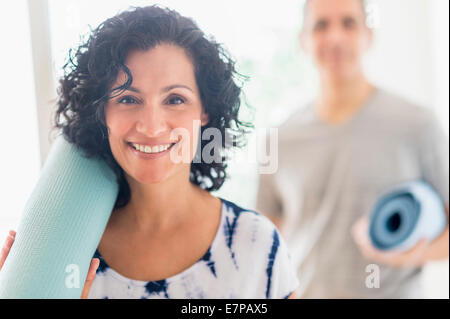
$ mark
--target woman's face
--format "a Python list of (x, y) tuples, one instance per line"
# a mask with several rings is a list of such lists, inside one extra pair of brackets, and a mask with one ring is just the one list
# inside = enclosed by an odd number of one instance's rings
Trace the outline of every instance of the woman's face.
[[(109, 132), (109, 140), (113, 156), (128, 176), (143, 184), (154, 183), (159, 183), (179, 173), (183, 173), (189, 176), (190, 164), (197, 146), (200, 125), (206, 125), (207, 117), (203, 110), (198, 87), (196, 83), (193, 64), (183, 49), (177, 46), (168, 44), (161, 44), (147, 51), (138, 50), (130, 52), (125, 63), (131, 72), (133, 79), (131, 87), (120, 95), (109, 100), (105, 108), (105, 117)], [(189, 161), (173, 161), (170, 153), (189, 148)], [(120, 86), (127, 80), (125, 75), (121, 70), (112, 88)], [(176, 129), (181, 129), (186, 133), (184, 138), (176, 134), (170, 134)]]

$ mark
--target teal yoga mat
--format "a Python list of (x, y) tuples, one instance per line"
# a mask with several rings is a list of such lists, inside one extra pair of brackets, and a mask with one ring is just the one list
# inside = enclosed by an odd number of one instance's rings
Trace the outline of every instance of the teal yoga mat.
[(106, 163), (99, 159), (85, 157), (83, 152), (72, 144), (68, 143), (63, 136), (59, 135), (54, 142), (37, 183), (26, 204), (17, 230), (14, 243), (0, 273), (0, 298), (80, 298), (91, 260), (99, 243), (115, 203), (119, 189), (116, 176)]
[(388, 190), (380, 196), (371, 214), (369, 232), (370, 238), (374, 246), (381, 250), (390, 250), (405, 251), (411, 248), (422, 238), (433, 240), (441, 234), (447, 225), (447, 218), (444, 205), (436, 191), (428, 184), (422, 181), (412, 181), (395, 186)]

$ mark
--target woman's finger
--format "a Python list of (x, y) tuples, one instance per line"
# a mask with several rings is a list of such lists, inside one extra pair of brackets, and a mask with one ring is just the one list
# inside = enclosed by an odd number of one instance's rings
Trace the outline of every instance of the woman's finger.
[(0, 270), (1, 270), (6, 259), (8, 255), (14, 241), (15, 237), (15, 231), (13, 235), (11, 235), (11, 230), (9, 235), (8, 235), (5, 241), (5, 243), (0, 253)]
[(81, 299), (87, 299), (89, 292), (96, 275), (96, 271), (99, 265), (100, 261), (98, 258), (93, 258), (91, 261), (89, 270), (86, 279), (84, 287), (82, 292)]

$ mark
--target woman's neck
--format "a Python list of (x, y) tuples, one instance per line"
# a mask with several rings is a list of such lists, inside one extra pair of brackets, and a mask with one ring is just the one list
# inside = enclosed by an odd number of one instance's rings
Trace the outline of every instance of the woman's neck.
[(185, 223), (188, 219), (193, 217), (191, 213), (197, 211), (198, 203), (210, 194), (189, 181), (188, 175), (183, 174), (178, 176), (174, 176), (163, 182), (152, 184), (141, 184), (130, 177), (126, 177), (130, 186), (131, 196), (129, 203), (123, 208), (119, 210), (115, 213), (115, 220), (114, 224), (118, 224), (131, 230), (135, 233), (156, 235), (161, 234), (166, 234), (176, 229)]

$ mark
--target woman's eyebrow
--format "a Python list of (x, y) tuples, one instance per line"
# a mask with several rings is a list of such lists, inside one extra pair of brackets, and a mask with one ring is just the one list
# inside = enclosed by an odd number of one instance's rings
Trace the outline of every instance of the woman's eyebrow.
[(166, 87), (162, 89), (162, 92), (167, 92), (173, 89), (178, 88), (183, 88), (188, 90), (192, 92), (194, 91), (189, 87), (185, 85), (177, 84), (173, 84), (175, 85), (171, 85)]
[(136, 93), (141, 93), (140, 90), (134, 87), (130, 87), (125, 90), (126, 91), (132, 91)]
[[(184, 88), (192, 92), (194, 91), (189, 87), (185, 85), (177, 84), (173, 84), (175, 85), (172, 85), (165, 87), (160, 91), (163, 92), (167, 92), (173, 89), (178, 88)], [(134, 87), (130, 87), (126, 89), (129, 91), (132, 91), (136, 93), (141, 93), (139, 89)]]

